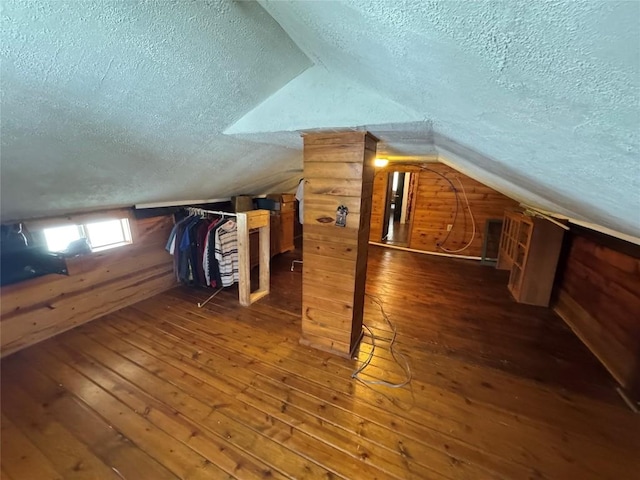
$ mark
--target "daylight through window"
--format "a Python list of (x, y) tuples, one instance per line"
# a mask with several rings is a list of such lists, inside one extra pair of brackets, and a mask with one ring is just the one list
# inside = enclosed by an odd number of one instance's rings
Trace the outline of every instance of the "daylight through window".
[(132, 239), (128, 219), (122, 219), (110, 220), (77, 225), (64, 226), (44, 229), (44, 234), (48, 250), (54, 252), (62, 252), (69, 251), (71, 246), (84, 239), (93, 252), (125, 245), (132, 243)]

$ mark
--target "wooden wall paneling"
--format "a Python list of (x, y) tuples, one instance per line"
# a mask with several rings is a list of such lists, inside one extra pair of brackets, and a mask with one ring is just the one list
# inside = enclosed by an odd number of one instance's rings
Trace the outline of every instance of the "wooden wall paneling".
[[(4, 287), (0, 291), (1, 316), (0, 323), (2, 357), (69, 329), (154, 295), (174, 286), (176, 282), (173, 270), (172, 258), (164, 249), (173, 221), (171, 216), (157, 217), (138, 220), (129, 215), (124, 215), (129, 217), (134, 244), (66, 260), (70, 276), (51, 275)], [(56, 225), (52, 220), (42, 224)], [(119, 218), (124, 214), (118, 210)]]
[[(373, 186), (375, 147), (376, 140), (365, 132), (346, 132), (342, 134), (310, 134), (304, 136), (305, 219), (303, 237), (303, 295), (301, 343), (348, 357), (361, 338), (367, 251), (369, 235), (369, 223), (372, 207), (371, 197)], [(346, 205), (349, 209), (346, 228), (335, 226), (336, 210), (339, 205)]]
[(388, 180), (388, 171), (384, 169), (377, 170), (374, 177), (372, 199), (372, 204), (370, 220), (370, 235), (369, 240), (373, 242), (380, 242), (382, 238), (384, 222), (384, 218), (386, 203), (386, 196)]
[(605, 326), (601, 320), (592, 315), (568, 294), (566, 290), (560, 290), (554, 309), (572, 329), (577, 335), (602, 363), (622, 386), (629, 387), (637, 374), (638, 362), (637, 354), (624, 343), (619, 340), (619, 336), (614, 332), (617, 327), (609, 325)]
[[(442, 252), (438, 245), (447, 239), (443, 246), (450, 250), (456, 250), (462, 247), (472, 238), (472, 224), (464, 197), (456, 177), (460, 179), (465, 189), (476, 224), (476, 236), (471, 245), (459, 254), (464, 255), (481, 256), (485, 222), (490, 218), (501, 218), (505, 210), (517, 207), (517, 202), (443, 164), (430, 162), (426, 167), (448, 177), (459, 191), (457, 219), (454, 224), (456, 205), (456, 195), (447, 181), (438, 175), (428, 170), (420, 170), (415, 196), (415, 202), (412, 215), (413, 219), (409, 247), (413, 249)], [(454, 225), (447, 238), (447, 228), (450, 223)]]
[[(132, 267), (132, 262), (145, 268), (151, 266), (165, 265), (167, 260), (167, 252), (162, 248), (155, 248), (145, 251), (146, 249), (122, 247), (130, 253), (130, 258), (126, 258), (119, 255), (111, 265), (106, 257), (80, 260), (80, 257), (68, 259), (69, 276), (59, 275), (49, 275), (37, 278), (25, 283), (10, 285), (2, 288), (0, 313), (2, 317), (11, 316), (19, 312), (23, 314), (30, 309), (52, 303), (71, 292), (81, 293), (85, 291), (92, 290), (108, 284), (131, 273)], [(30, 284), (27, 289), (26, 283)]]
[(413, 228), (413, 221), (415, 216), (416, 200), (417, 196), (416, 194), (419, 184), (419, 171), (410, 170), (410, 174), (411, 174), (409, 179), (410, 183), (409, 191), (408, 192), (409, 196), (408, 203), (408, 208), (406, 216), (406, 223), (408, 223), (409, 227), (406, 238), (410, 240), (412, 234)]
[(142, 271), (83, 293), (71, 295), (60, 300), (9, 318), (3, 318), (0, 324), (2, 331), (2, 352), (3, 356), (84, 323), (120, 309), (175, 286), (172, 266), (161, 266)]
[(413, 171), (409, 171), (410, 175), (409, 181), (410, 181), (408, 193), (409, 196), (408, 201), (408, 209), (406, 213), (406, 222), (412, 225), (412, 220), (414, 215), (415, 201), (415, 193), (418, 187), (419, 171)]
[(604, 365), (612, 375), (633, 397), (636, 401), (640, 401), (640, 310), (640, 247), (625, 245), (626, 253), (571, 230), (569, 247), (560, 275), (557, 298), (554, 309), (567, 323)]
[[(362, 182), (359, 180), (339, 178), (311, 178), (309, 179), (305, 179), (305, 199), (307, 198), (307, 194), (315, 194), (339, 196), (347, 196), (356, 197), (361, 194)], [(305, 201), (305, 209), (306, 207), (306, 199)]]

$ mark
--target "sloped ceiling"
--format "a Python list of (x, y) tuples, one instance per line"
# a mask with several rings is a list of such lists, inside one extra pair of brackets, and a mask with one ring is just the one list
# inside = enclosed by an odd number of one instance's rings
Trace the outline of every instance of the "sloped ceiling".
[(321, 2), (156, 2), (42, 2), (7, 0), (3, 3), (2, 82), (2, 216), (16, 218), (91, 207), (255, 193), (295, 185), (302, 167), (300, 130), (327, 128), (367, 128), (384, 140), (380, 150), (391, 156), (418, 158), (434, 155), (519, 200), (633, 236), (640, 236), (640, 2), (469, 2), (396, 0)]
[(310, 66), (310, 62), (274, 20), (255, 2), (152, 1), (2, 0), (2, 185), (2, 219), (42, 216), (63, 212), (156, 201), (215, 198), (268, 187), (291, 177), (290, 166), (299, 169), (299, 151), (277, 146), (252, 144), (222, 134), (224, 129)]

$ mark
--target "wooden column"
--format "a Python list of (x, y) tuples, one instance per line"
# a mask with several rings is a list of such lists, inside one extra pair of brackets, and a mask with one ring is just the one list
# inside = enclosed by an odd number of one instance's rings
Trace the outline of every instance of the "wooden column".
[[(362, 326), (372, 192), (377, 138), (366, 132), (351, 132), (337, 133), (316, 133), (304, 135), (304, 182), (303, 276), (302, 319), (302, 344), (347, 357), (351, 356), (362, 338)], [(336, 211), (341, 204), (349, 208), (345, 227), (336, 226)]]

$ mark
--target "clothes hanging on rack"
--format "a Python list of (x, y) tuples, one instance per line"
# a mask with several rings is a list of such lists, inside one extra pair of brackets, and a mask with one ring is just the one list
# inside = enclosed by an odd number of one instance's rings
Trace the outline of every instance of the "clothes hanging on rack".
[(223, 218), (224, 219), (216, 219), (209, 227), (205, 241), (203, 252), (203, 269), (205, 274), (206, 284), (213, 287), (219, 287), (223, 286), (221, 278), (218, 259), (216, 258), (215, 251), (216, 244), (215, 239), (215, 232), (228, 220)]
[(178, 281), (184, 285), (205, 286), (217, 288), (230, 286), (234, 283), (239, 281), (238, 265), (237, 228), (235, 221), (222, 217), (207, 217), (206, 211), (197, 212), (197, 208), (192, 214), (176, 222), (166, 243), (166, 250), (174, 256), (174, 270)]
[(195, 269), (193, 262), (192, 248), (193, 228), (201, 221), (206, 221), (206, 219), (202, 219), (198, 217), (191, 217), (184, 225), (184, 229), (180, 240), (179, 249), (179, 255), (178, 259), (179, 263), (179, 268), (178, 272), (179, 276), (179, 280), (183, 283), (188, 285), (197, 284), (197, 280), (194, 275)]
[(215, 257), (218, 262), (221, 281), (223, 287), (230, 286), (239, 281), (238, 251), (237, 242), (237, 226), (235, 221), (230, 220), (215, 230)]
[(179, 282), (183, 282), (188, 276), (188, 271), (182, 246), (186, 230), (189, 224), (198, 218), (193, 216), (189, 216), (182, 219), (175, 224), (170, 234), (166, 247), (167, 251), (174, 256), (174, 270), (176, 278)]
[[(246, 307), (269, 293), (269, 214), (263, 211), (232, 213), (202, 209), (197, 207), (185, 207), (190, 216), (177, 222), (166, 244), (167, 251), (173, 252), (176, 274), (184, 284), (203, 284), (218, 288), (203, 302), (197, 302), (198, 308), (202, 308), (226, 286), (239, 282), (238, 292), (240, 304)], [(249, 226), (258, 231), (261, 244), (260, 253), (260, 284), (258, 290), (250, 292), (251, 278), (244, 278), (243, 273), (250, 270)], [(228, 218), (238, 219), (238, 224)], [(190, 251), (186, 256), (183, 251)], [(221, 274), (224, 273), (224, 282)]]
[(203, 264), (204, 254), (204, 247), (209, 228), (212, 222), (200, 222), (196, 230), (196, 255), (194, 259), (198, 280), (201, 285), (211, 285), (207, 283)]

